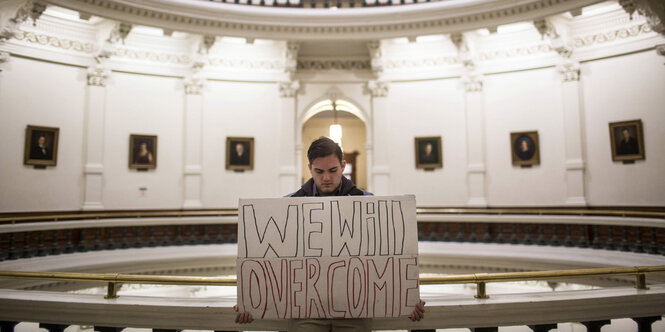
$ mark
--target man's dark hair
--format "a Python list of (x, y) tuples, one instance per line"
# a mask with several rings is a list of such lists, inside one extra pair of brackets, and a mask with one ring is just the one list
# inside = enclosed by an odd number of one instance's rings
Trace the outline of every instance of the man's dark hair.
[(331, 139), (327, 137), (322, 136), (314, 141), (313, 141), (308, 150), (307, 155), (310, 165), (316, 158), (325, 157), (334, 154), (338, 157), (341, 165), (343, 157), (341, 148), (338, 144)]

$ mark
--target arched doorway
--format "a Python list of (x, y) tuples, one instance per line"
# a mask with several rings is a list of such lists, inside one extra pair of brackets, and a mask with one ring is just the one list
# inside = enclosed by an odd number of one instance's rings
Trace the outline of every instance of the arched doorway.
[(367, 133), (365, 122), (358, 115), (362, 116), (356, 106), (346, 100), (340, 99), (335, 100), (335, 107), (333, 111), (333, 100), (327, 99), (314, 104), (305, 114), (301, 135), (303, 148), (302, 153), (302, 184), (310, 178), (308, 167), (307, 150), (312, 141), (322, 136), (330, 137), (330, 125), (335, 124), (341, 125), (341, 145), (347, 165), (344, 175), (353, 180), (357, 187), (367, 190), (368, 186), (367, 165), (367, 153), (366, 149)]

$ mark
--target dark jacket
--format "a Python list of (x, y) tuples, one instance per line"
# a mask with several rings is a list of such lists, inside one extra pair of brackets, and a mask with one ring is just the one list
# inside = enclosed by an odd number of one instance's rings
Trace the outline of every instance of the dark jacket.
[[(343, 176), (341, 180), (340, 186), (338, 187), (337, 192), (332, 196), (355, 196), (372, 195), (371, 193), (363, 191), (355, 186), (352, 181)], [(317, 196), (315, 189), (315, 183), (311, 177), (299, 190), (293, 193), (286, 196), (287, 197), (304, 197)]]

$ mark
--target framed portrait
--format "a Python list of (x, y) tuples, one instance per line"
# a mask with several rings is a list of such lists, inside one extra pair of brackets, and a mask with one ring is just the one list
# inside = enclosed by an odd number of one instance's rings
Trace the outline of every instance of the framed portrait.
[(26, 129), (24, 156), (24, 165), (47, 166), (55, 166), (57, 163), (59, 128), (28, 125)]
[(129, 159), (129, 169), (138, 169), (142, 170), (147, 169), (155, 169), (157, 164), (157, 136), (153, 135), (148, 135), (130, 134)]
[(520, 132), (510, 133), (512, 164), (515, 166), (524, 166), (526, 167), (540, 164), (539, 148), (539, 140), (537, 131), (530, 131), (528, 132)]
[(442, 151), (441, 136), (437, 136), (435, 137), (415, 137), (415, 160), (416, 168), (431, 169), (438, 168), (442, 168)]
[(226, 144), (226, 169), (231, 170), (252, 170), (254, 161), (254, 137), (227, 137)]
[(609, 124), (611, 149), (613, 161), (628, 161), (641, 160), (645, 159), (645, 148), (643, 138), (643, 128), (641, 120), (634, 120), (610, 123)]

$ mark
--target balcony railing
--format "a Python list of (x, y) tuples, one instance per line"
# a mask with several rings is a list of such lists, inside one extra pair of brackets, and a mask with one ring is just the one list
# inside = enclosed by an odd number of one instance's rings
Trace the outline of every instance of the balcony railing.
[[(627, 251), (665, 255), (665, 212), (621, 209), (566, 209), (550, 208), (472, 209), (450, 208), (417, 208), (419, 241), (503, 243), (550, 246), (560, 246)], [(0, 261), (77, 252), (191, 244), (226, 243), (235, 243), (237, 231), (237, 212), (234, 208), (217, 210), (175, 211), (124, 211), (44, 213), (1, 215), (0, 220)]]
[(422, 3), (434, 1), (443, 1), (441, 0), (209, 0), (212, 2), (228, 3), (246, 5), (277, 7), (308, 8), (357, 8), (377, 6), (392, 6), (405, 5), (417, 3)]
[[(422, 322), (412, 323), (405, 318), (373, 319), (373, 329), (427, 329), (453, 327), (467, 327), (474, 331), (498, 331), (498, 326), (527, 325), (535, 331), (548, 331), (556, 327), (556, 322), (580, 322), (586, 326), (588, 331), (598, 331), (613, 318), (633, 318), (638, 324), (638, 331), (651, 331), (651, 324), (660, 319), (665, 310), (665, 285), (646, 285), (646, 274), (665, 271), (665, 266), (644, 267), (481, 274), (435, 277), (421, 277), (421, 284), (448, 284), (475, 283), (478, 290), (475, 298), (448, 296), (425, 298), (428, 302), (426, 317)], [(119, 331), (126, 327), (148, 327), (157, 330), (205, 329), (212, 330), (284, 330), (285, 321), (260, 320), (248, 325), (239, 326), (233, 323), (232, 299), (225, 300), (205, 298), (168, 298), (125, 296), (117, 297), (115, 291), (117, 283), (144, 283), (151, 284), (227, 286), (236, 284), (233, 278), (190, 277), (41, 272), (0, 271), (0, 278), (9, 278), (108, 282), (107, 297), (66, 293), (11, 290), (0, 290), (0, 319), (3, 331), (11, 331), (18, 322), (39, 322), (40, 326), (52, 332), (63, 331), (68, 325), (94, 325), (96, 331)], [(620, 275), (636, 275), (636, 288), (623, 287), (584, 291), (498, 295), (487, 296), (484, 285), (489, 282), (562, 279)]]

